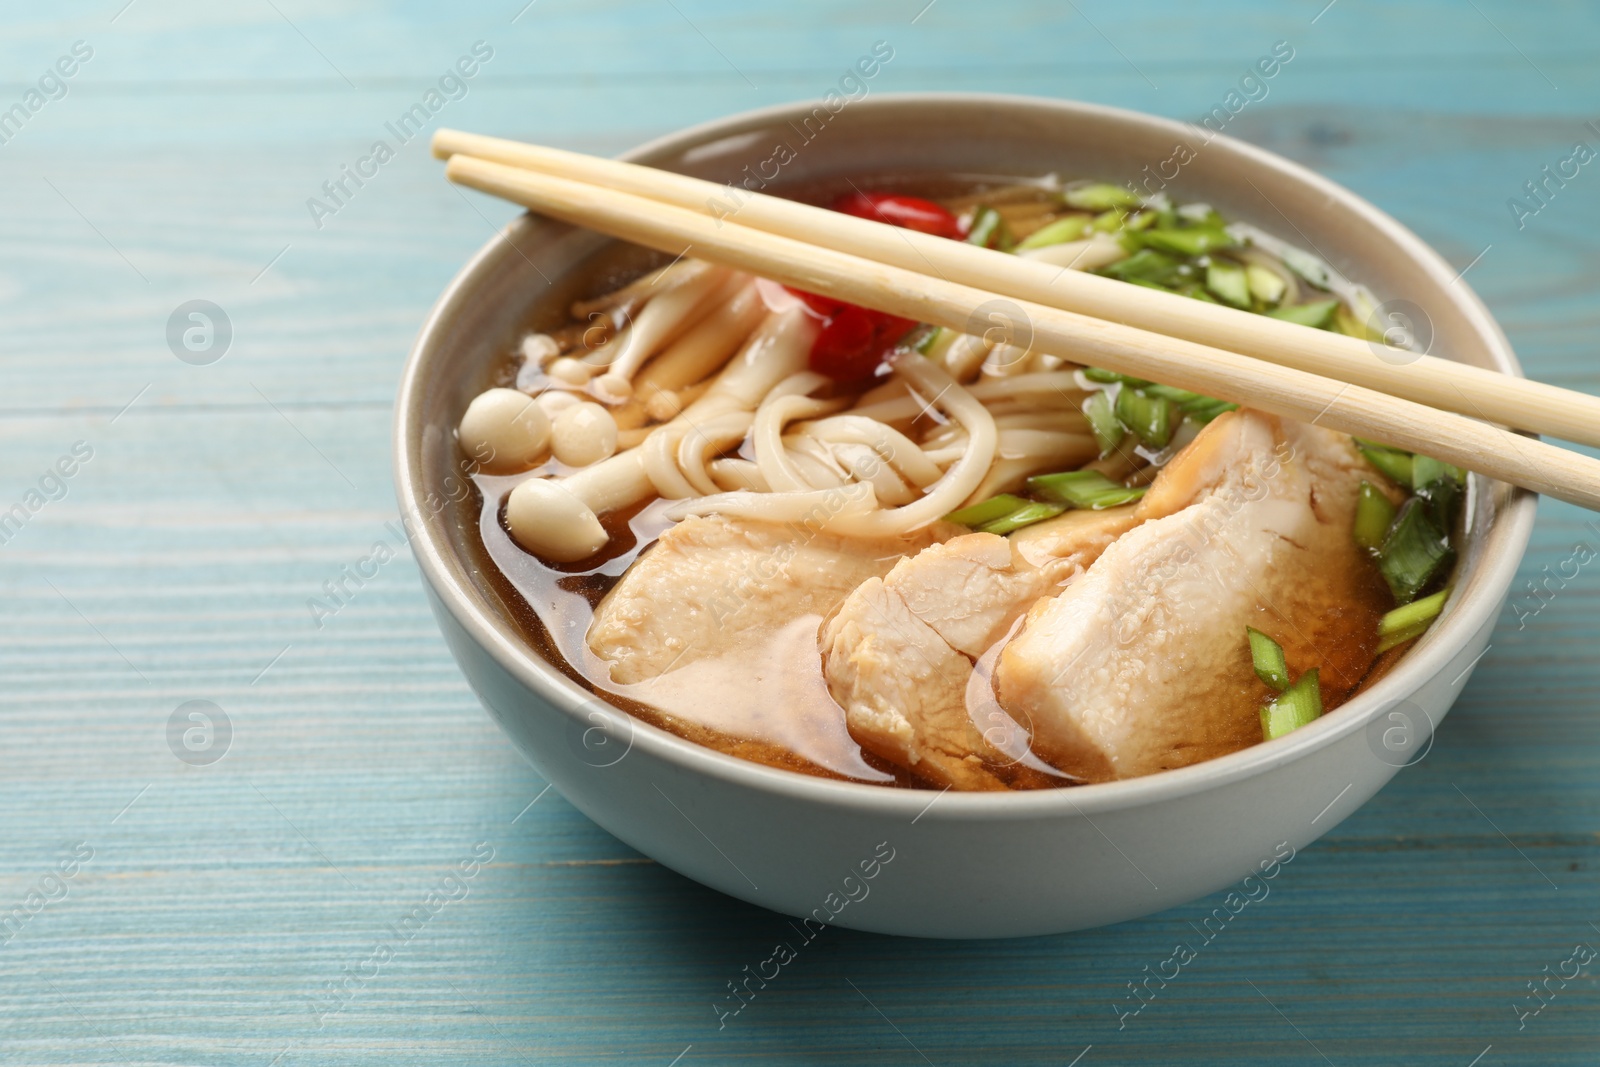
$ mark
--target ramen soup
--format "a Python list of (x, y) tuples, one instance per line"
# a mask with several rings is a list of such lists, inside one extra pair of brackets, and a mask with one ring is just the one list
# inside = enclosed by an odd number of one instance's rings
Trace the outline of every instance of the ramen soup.
[[(1015, 323), (979, 322), (968, 333), (930, 327), (685, 257), (661, 267), (626, 249), (635, 270), (613, 265), (563, 321), (526, 334), (497, 381), (465, 410), (458, 437), (482, 496), (481, 541), (536, 649), (601, 698), (695, 743), (792, 771), (893, 786), (999, 791), (1125, 779), (1196, 763), (1278, 737), (1333, 710), (1382, 673), (1441, 612), (1466, 488), (1463, 471), (1429, 458), (1075, 362), (1073, 352), (1037, 350)], [(855, 183), (821, 202), (848, 213), (1376, 342), (1371, 296), (1310, 254), (1200, 204), (1139, 197), (1116, 185), (1050, 180)]]

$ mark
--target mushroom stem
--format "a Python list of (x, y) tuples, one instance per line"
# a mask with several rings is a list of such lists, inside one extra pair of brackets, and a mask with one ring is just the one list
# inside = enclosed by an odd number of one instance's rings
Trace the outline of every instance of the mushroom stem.
[(631, 378), (645, 360), (717, 307), (736, 291), (732, 284), (733, 272), (726, 268), (714, 267), (699, 277), (650, 302), (635, 319), (634, 344), (628, 349), (619, 353), (611, 368), (612, 372)]
[[(655, 494), (655, 486), (648, 474), (644, 446), (637, 446), (560, 479), (531, 478), (515, 486), (507, 503), (507, 519), (513, 536), (523, 548), (563, 563), (587, 557), (602, 548), (608, 539), (596, 516), (642, 502)], [(753, 411), (771, 387), (804, 368), (818, 327), (800, 308), (793, 308), (769, 315), (704, 394), (675, 419), (652, 432), (677, 434), (680, 428), (706, 422), (733, 411)]]
[(584, 360), (600, 373), (608, 393), (625, 396), (632, 393), (631, 379), (644, 362), (731, 296), (732, 271), (722, 267), (714, 267), (665, 294), (652, 298), (627, 327), (609, 342), (593, 352)]
[(647, 399), (657, 391), (681, 389), (705, 378), (732, 355), (767, 313), (754, 282), (746, 282), (728, 301), (683, 334), (640, 371), (635, 380), (635, 389)]
[(697, 276), (711, 265), (705, 261), (696, 259), (683, 258), (640, 277), (627, 285), (591, 300), (573, 302), (569, 312), (574, 319), (586, 320), (595, 312), (606, 311), (619, 306), (634, 306), (652, 296), (660, 296)]

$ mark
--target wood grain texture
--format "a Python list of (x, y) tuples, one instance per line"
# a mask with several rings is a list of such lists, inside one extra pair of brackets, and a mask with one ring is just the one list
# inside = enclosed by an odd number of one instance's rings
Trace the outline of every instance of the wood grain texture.
[[(496, 55), (438, 122), (598, 152), (753, 105), (820, 96), (875, 39), (897, 48), (874, 90), (981, 89), (1074, 97), (1192, 118), (1212, 106), (1275, 39), (1293, 41), (1297, 58), (1229, 131), (1312, 165), (1389, 210), (1465, 268), (1534, 375), (1594, 392), (1600, 174), (1588, 166), (1519, 231), (1504, 202), (1600, 119), (1600, 11), (1590, 4), (1402, 3), (1292, 4), (933, 4), (815, 2), (759, 9), (725, 0), (545, 0), (488, 5), (244, 4), (114, 0), (8, 9), (0, 39), (0, 101), (7, 106), (78, 39), (96, 55), (0, 152), (0, 511), (12, 505), (78, 440), (95, 454), (0, 552), (1, 916), (24, 901), (79, 841), (94, 855), (0, 950), (0, 1064), (379, 1064), (678, 1062), (1030, 1064), (1080, 1064), (1450, 1064), (1591, 1064), (1600, 1041), (1600, 993), (1592, 976), (1571, 983), (1520, 1031), (1512, 1003), (1581, 941), (1600, 946), (1600, 720), (1595, 715), (1598, 564), (1559, 577), (1576, 544), (1600, 550), (1600, 529), (1574, 508), (1546, 501), (1519, 583), (1551, 579), (1542, 600), (1520, 589), (1430, 755), (1310, 850), (1122, 1030), (1112, 1005), (1218, 904), (1217, 898), (1102, 931), (1017, 942), (929, 944), (829, 930), (721, 1032), (710, 1002), (787, 932), (783, 921), (645, 863), (543, 787), (480, 710), (437, 636), (409, 556), (398, 557), (319, 630), (304, 602), (387, 533), (389, 408), (399, 364), (426, 309), (456, 268), (512, 209), (450, 189), (415, 141), (319, 231), (304, 203), (477, 39)], [(495, 857), (333, 1015), (317, 1016), (318, 992), (354, 967), (481, 841)], [(166, 348), (168, 314), (194, 297), (223, 305), (235, 328), (227, 357), (207, 367), (179, 363)], [(234, 724), (228, 756), (208, 768), (181, 764), (166, 747), (167, 718), (188, 699), (216, 701)]]

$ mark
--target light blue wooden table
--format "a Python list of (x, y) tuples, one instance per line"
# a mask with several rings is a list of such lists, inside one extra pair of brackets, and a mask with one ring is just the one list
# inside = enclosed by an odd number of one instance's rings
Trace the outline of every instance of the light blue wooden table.
[[(21, 505), (23, 520), (0, 528), (0, 1063), (299, 1064), (973, 1064), (1595, 1064), (1600, 1057), (1599, 960), (1532, 1011), (1527, 984), (1559, 970), (1580, 942), (1600, 947), (1600, 735), (1597, 607), (1600, 529), (1574, 508), (1545, 502), (1523, 574), (1550, 590), (1507, 610), (1490, 651), (1429, 755), (1294, 864), (1140, 1014), (1120, 1029), (1113, 1005), (1216, 901), (1087, 934), (1002, 943), (923, 943), (831, 930), (720, 1032), (711, 1002), (787, 930), (781, 918), (707, 891), (631, 853), (543, 786), (479, 709), (434, 630), (409, 555), (391, 562), (319, 630), (306, 601), (390, 534), (389, 421), (397, 370), (426, 309), (460, 264), (512, 211), (450, 189), (415, 140), (326, 218), (306, 206), (477, 41), (493, 54), (432, 121), (608, 153), (685, 124), (761, 104), (819, 96), (876, 40), (896, 50), (873, 90), (976, 89), (1075, 97), (1193, 119), (1221, 101), (1256, 57), (1287, 40), (1296, 57), (1228, 131), (1317, 167), (1392, 212), (1466, 270), (1535, 376), (1599, 391), (1600, 163), (1587, 166), (1520, 227), (1505, 202), (1581, 140), (1600, 148), (1600, 8), (1576, 2), (1043, 3), (901, 0), (753, 5), (720, 0), (507, 0), (471, 5), (241, 0), (7, 4), (0, 56), (0, 135), (0, 514)], [(187, 363), (169, 345), (169, 316), (192, 299), (221, 307), (232, 337), (191, 335)], [(194, 699), (223, 709), (210, 739), (168, 725)], [(442, 887), (445, 901), (421, 924), (403, 919)]]

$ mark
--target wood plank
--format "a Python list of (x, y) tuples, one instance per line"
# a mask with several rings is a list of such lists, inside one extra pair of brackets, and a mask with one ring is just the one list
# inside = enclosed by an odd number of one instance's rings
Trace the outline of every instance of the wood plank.
[[(93, 41), (96, 58), (0, 152), (0, 508), (10, 506), (77, 440), (96, 454), (0, 553), (0, 812), (0, 910), (23, 898), (77, 841), (95, 849), (68, 891), (0, 949), (0, 1059), (8, 1063), (313, 1063), (608, 1062), (705, 1063), (1071, 1063), (1195, 1063), (1471, 1064), (1591, 1064), (1600, 1015), (1593, 977), (1572, 984), (1519, 1032), (1512, 1002), (1594, 931), (1600, 764), (1593, 651), (1600, 595), (1592, 561), (1540, 602), (1525, 587), (1600, 538), (1578, 510), (1548, 502), (1491, 649), (1427, 758), (1310, 850), (1122, 1030), (1113, 1003), (1219, 903), (1219, 897), (1107, 930), (1017, 942), (934, 943), (825, 931), (765, 994), (719, 1032), (710, 1002), (787, 932), (780, 917), (724, 898), (643, 861), (552, 793), (528, 770), (480, 709), (437, 636), (409, 556), (400, 556), (319, 630), (305, 601), (382, 536), (394, 507), (388, 472), (389, 407), (399, 363), (428, 304), (509, 208), (456, 196), (415, 144), (319, 232), (303, 203), (474, 39), (492, 40), (497, 57), (438, 121), (604, 152), (745, 106), (819, 96), (873, 39), (892, 40), (898, 53), (872, 91), (949, 87), (1071, 96), (1194, 118), (1277, 38), (1294, 41), (1297, 58), (1233, 127), (1242, 137), (1310, 163), (1394, 213), (1461, 267), (1492, 245), (1469, 274), (1536, 375), (1595, 391), (1597, 181), (1587, 170), (1519, 231), (1504, 202), (1598, 120), (1593, 4), (1421, 3), (1298, 5), (956, 5), (838, 3), (758, 9), (721, 0), (587, 4), (560, 0), (482, 8), (321, 4), (225, 5), (139, 0), (132, 7), (74, 2), (3, 17), (0, 100), (12, 100), (74, 39)], [(496, 851), (483, 871), (338, 1012), (319, 1022), (313, 1000), (481, 841)], [(178, 363), (163, 338), (172, 308), (197, 296), (223, 304), (236, 326), (235, 348), (211, 367)], [(200, 698), (222, 705), (236, 730), (228, 755), (210, 768), (180, 764), (166, 747), (165, 724), (178, 702)]]

